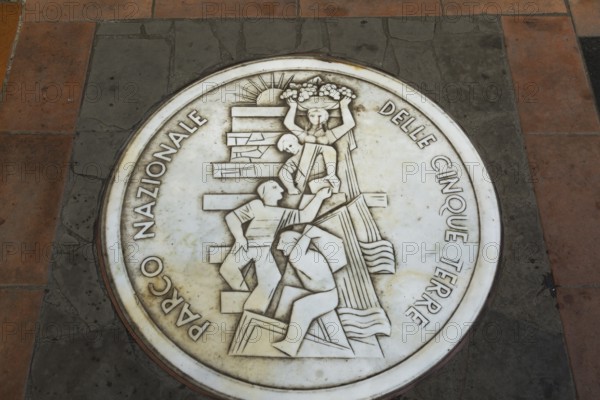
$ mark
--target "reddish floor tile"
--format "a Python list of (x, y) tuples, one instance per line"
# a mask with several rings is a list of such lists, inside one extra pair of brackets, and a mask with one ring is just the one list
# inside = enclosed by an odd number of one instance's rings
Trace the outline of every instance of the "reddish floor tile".
[(540, 17), (524, 18), (502, 17), (509, 63), (511, 68), (522, 128), (525, 133), (538, 132), (548, 133), (553, 132), (567, 133), (580, 132), (600, 132), (600, 126), (591, 89), (585, 71), (574, 30), (569, 17)]
[(3, 104), (0, 108), (0, 131), (69, 132), (73, 132), (79, 110), (89, 57), (96, 24), (90, 23), (25, 23), (22, 27), (15, 54), (11, 72), (4, 95)]
[(47, 270), (52, 254), (52, 244), (65, 180), (68, 175), (72, 139), (71, 135), (20, 135), (0, 134), (0, 180), (0, 240), (2, 255), (0, 259), (0, 284), (24, 284), (44, 285), (47, 280)]
[(600, 257), (600, 247), (597, 242), (600, 232), (600, 149), (600, 135), (527, 135), (526, 140), (527, 151), (532, 171), (536, 195), (547, 247), (554, 276), (557, 284), (567, 286), (589, 284), (600, 284), (600, 269), (597, 264)]
[(154, 16), (157, 18), (184, 18), (217, 19), (238, 19), (251, 20), (261, 18), (295, 18), (297, 14), (297, 6), (295, 0), (285, 0), (278, 2), (263, 0), (254, 1), (250, 0), (230, 0), (216, 1), (190, 0), (155, 0), (155, 11)]
[(25, 22), (63, 22), (86, 21), (117, 20), (148, 18), (152, 17), (152, 0), (81, 0), (77, 1), (67, 0), (27, 0), (23, 8), (23, 17)]
[(558, 303), (574, 379), (579, 400), (597, 400), (600, 389), (600, 343), (597, 339), (598, 335), (597, 328), (600, 323), (600, 288), (558, 288)]
[(376, 17), (399, 16), (435, 16), (440, 15), (441, 11), (440, 0), (382, 0), (374, 2), (369, 2), (362, 0), (300, 0), (300, 16), (308, 18), (349, 17)]
[(42, 290), (4, 289), (0, 289), (0, 320), (1, 324), (0, 359), (0, 399), (23, 399), (36, 332), (36, 326), (43, 294)]
[(572, 16), (575, 23), (576, 31), (579, 36), (600, 36), (600, 2), (597, 0), (569, 0), (570, 7)]
[(458, 15), (466, 16), (483, 14), (492, 15), (530, 16), (537, 14), (548, 13), (566, 13), (567, 11), (563, 0), (482, 0), (478, 1), (466, 0), (442, 0), (443, 14), (455, 16)]
[(13, 40), (18, 26), (20, 10), (20, 5), (13, 3), (0, 3), (0, 87), (4, 79), (6, 70), (11, 53), (13, 44)]

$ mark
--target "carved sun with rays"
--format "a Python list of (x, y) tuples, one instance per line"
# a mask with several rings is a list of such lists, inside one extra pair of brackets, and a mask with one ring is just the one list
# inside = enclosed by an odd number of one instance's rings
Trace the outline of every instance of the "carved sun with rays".
[(252, 103), (261, 106), (273, 106), (285, 104), (281, 97), (282, 93), (285, 91), (294, 77), (292, 74), (286, 81), (285, 77), (285, 73), (283, 73), (276, 79), (275, 73), (271, 73), (266, 81), (264, 77), (260, 75), (257, 75), (258, 82), (255, 82), (253, 79), (247, 78), (248, 84), (244, 86), (242, 93), (240, 96), (242, 98), (241, 103)]

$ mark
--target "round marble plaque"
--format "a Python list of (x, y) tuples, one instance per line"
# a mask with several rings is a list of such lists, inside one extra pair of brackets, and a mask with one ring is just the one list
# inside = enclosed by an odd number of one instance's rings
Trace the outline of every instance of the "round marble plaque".
[(460, 343), (480, 313), (491, 288), (499, 260), (501, 232), (499, 209), (493, 186), (479, 156), (459, 126), (435, 104), (403, 82), (381, 72), (345, 62), (303, 57), (284, 57), (242, 64), (203, 78), (167, 101), (140, 127), (122, 153), (106, 192), (99, 225), (102, 266), (114, 303), (129, 329), (153, 358), (189, 384), (215, 396), (228, 398), (311, 399), (320, 396), (353, 399), (374, 398), (404, 389), (445, 358)]

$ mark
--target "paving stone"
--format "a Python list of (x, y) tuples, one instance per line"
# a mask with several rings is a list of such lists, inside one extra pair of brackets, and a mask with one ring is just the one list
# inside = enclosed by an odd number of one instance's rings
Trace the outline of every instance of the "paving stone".
[(84, 241), (78, 236), (70, 234), (66, 227), (60, 226), (57, 232), (51, 270), (51, 276), (44, 302), (43, 311), (39, 321), (44, 328), (43, 336), (50, 340), (55, 336), (61, 337), (67, 334), (84, 333), (106, 328), (118, 322), (102, 278), (96, 265), (96, 250), (91, 242)]
[(152, 0), (80, 0), (76, 1), (64, 0), (28, 0), (24, 6), (24, 20), (28, 22), (64, 22), (83, 21), (122, 20), (146, 18), (151, 17), (152, 11)]
[[(443, 18), (439, 20), (436, 27), (438, 34), (458, 34), (463, 33), (467, 34), (478, 33), (480, 25), (488, 25), (493, 24), (498, 25), (498, 18), (493, 16), (476, 18), (461, 16), (453, 16), (451, 17)], [(497, 27), (495, 30), (497, 34)]]
[(60, 217), (63, 225), (72, 236), (83, 242), (92, 242), (94, 237), (94, 224), (98, 213), (101, 200), (100, 195), (103, 183), (103, 181), (95, 177), (73, 175), (69, 181), (64, 195), (63, 206)]
[(0, 157), (2, 161), (2, 190), (0, 190), (0, 203), (2, 207), (0, 213), (0, 241), (3, 255), (0, 261), (0, 284), (30, 285), (42, 285), (46, 284), (54, 232), (65, 181), (69, 175), (68, 165), (72, 139), (70, 135), (20, 135), (0, 134)]
[[(390, 42), (394, 50), (398, 68), (398, 76), (428, 97), (448, 108), (454, 116), (464, 116), (463, 123), (478, 125), (476, 118), (486, 118), (493, 114), (498, 117), (507, 111), (514, 110), (513, 105), (512, 89), (507, 80), (508, 67), (505, 62), (500, 33), (501, 29), (497, 18), (486, 18), (472, 19), (455, 17), (451, 24), (445, 21), (436, 21), (434, 40), (421, 40), (417, 41), (396, 39), (392, 38)], [(401, 20), (394, 23), (396, 27), (404, 24)], [(486, 111), (485, 114), (473, 113), (474, 110)], [(413, 26), (419, 20), (409, 20)], [(390, 31), (392, 31), (392, 20), (390, 20)], [(464, 63), (465, 58), (473, 61)], [(419, 60), (418, 64), (412, 60)]]
[[(127, 132), (78, 132), (74, 141), (72, 156), (72, 169), (74, 173), (81, 176), (77, 179), (93, 178), (104, 179), (108, 178), (111, 173), (119, 154), (120, 149), (125, 145), (131, 135)], [(128, 171), (119, 171), (117, 177), (125, 177)]]
[(327, 28), (324, 21), (313, 19), (301, 19), (301, 35), (300, 42), (296, 49), (299, 52), (313, 52), (323, 50), (326, 46), (324, 39), (327, 34)]
[(0, 19), (2, 23), (0, 25), (0, 82), (0, 86), (4, 81), (5, 75), (13, 47), (13, 42), (18, 26), (20, 11), (20, 4), (4, 3), (0, 3)]
[[(476, 22), (472, 23), (469, 18), (461, 18), (452, 24), (444, 23), (436, 31), (436, 39), (434, 45), (437, 61), (440, 66), (441, 74), (444, 84), (443, 96), (456, 115), (465, 116), (465, 122), (475, 117), (474, 110), (486, 112), (480, 116), (494, 114), (498, 115), (514, 110), (512, 94), (512, 89), (507, 79), (508, 75), (508, 66), (505, 60), (501, 35), (501, 29), (498, 18), (493, 18), (488, 17), (479, 18)], [(482, 25), (486, 29), (479, 29)], [(464, 28), (457, 29), (460, 25)]]
[(170, 88), (177, 90), (196, 80), (220, 63), (221, 59), (220, 45), (219, 40), (215, 37), (208, 21), (177, 21), (175, 24), (175, 53), (173, 63), (173, 68), (170, 80)]
[(493, 15), (511, 15), (520, 18), (523, 16), (530, 16), (534, 14), (557, 13), (566, 13), (567, 11), (563, 0), (490, 0), (482, 1), (460, 0), (441, 0), (442, 5), (443, 15), (448, 16), (452, 16), (457, 15), (462, 16)]
[[(432, 41), (420, 42), (408, 42), (395, 39), (390, 39), (391, 51), (393, 51), (398, 65), (398, 77), (422, 93), (426, 96), (430, 97), (435, 101), (439, 102), (439, 98), (442, 92), (442, 81), (440, 71), (436, 59), (435, 50), (432, 45)], [(410, 60), (419, 59), (420, 63), (415, 63)]]
[(518, 106), (522, 129), (525, 133), (538, 132), (558, 132), (563, 133), (600, 132), (600, 127), (591, 90), (588, 83), (571, 20), (567, 17), (535, 17), (519, 19), (504, 16), (502, 21), (505, 32), (505, 39), (508, 57), (517, 93)]
[(419, 382), (408, 392), (402, 396), (398, 397), (397, 400), (414, 400), (437, 399), (460, 399), (460, 394), (462, 393), (468, 365), (468, 346), (462, 346), (462, 348), (454, 354), (446, 361), (444, 361), (444, 365), (428, 373), (426, 378)]
[(381, 66), (382, 70), (394, 76), (398, 76), (399, 70), (399, 64), (396, 58), (395, 51), (391, 43), (393, 39), (389, 39), (385, 49), (383, 62)]
[(579, 36), (587, 36), (591, 37), (596, 36), (600, 36), (600, 6), (596, 0), (568, 0), (572, 17), (575, 24), (576, 31)]
[(82, 333), (71, 333), (60, 339), (39, 343), (33, 360), (31, 377), (27, 395), (27, 399), (62, 400), (66, 397), (77, 399), (103, 400), (108, 399), (149, 399), (153, 398), (193, 400), (207, 398), (193, 393), (184, 385), (178, 382), (163, 371), (139, 349), (120, 324), (116, 324), (110, 328)]
[(124, 23), (122, 22), (108, 23), (99, 24), (96, 34), (99, 35), (142, 35), (140, 36), (149, 35), (168, 35), (173, 25), (173, 21), (159, 21), (155, 20), (153, 21), (146, 21), (142, 23), (138, 22), (132, 22)]
[(429, 16), (442, 14), (439, 0), (382, 0), (375, 2), (368, 2), (360, 0), (299, 0), (300, 13), (300, 17), (313, 18), (350, 17), (376, 17), (399, 16)]
[(388, 20), (390, 36), (394, 38), (409, 41), (428, 41), (434, 39), (435, 21), (433, 18), (391, 18)]
[(597, 267), (597, 261), (600, 256), (600, 250), (597, 244), (598, 228), (600, 224), (600, 180), (598, 173), (600, 166), (600, 136), (533, 135), (526, 138), (527, 150), (536, 181), (535, 186), (544, 233), (556, 283), (565, 286), (592, 284), (600, 284), (600, 271)]
[(287, 0), (276, 2), (268, 0), (224, 0), (219, 2), (198, 0), (156, 0), (154, 15), (157, 18), (181, 18), (214, 19), (255, 20), (261, 18), (296, 18), (296, 3), (292, 0)]
[(589, 78), (595, 95), (596, 105), (597, 109), (600, 110), (600, 37), (590, 37), (588, 38), (581, 38), (580, 41)]
[(4, 131), (25, 131), (73, 133), (82, 95), (95, 26), (93, 23), (56, 24), (52, 23), (26, 23), (22, 26), (2, 107), (0, 107), (0, 125)]
[(209, 23), (214, 35), (217, 39), (220, 45), (221, 57), (222, 62), (231, 62), (238, 58), (238, 53), (244, 53), (240, 49), (243, 44), (243, 31), (242, 22), (237, 20), (210, 20)]
[(245, 22), (243, 26), (244, 36), (246, 40), (246, 49), (248, 53), (262, 56), (283, 54), (296, 47), (296, 43), (298, 34), (298, 29), (302, 26), (294, 20), (272, 20), (266, 20), (251, 22)]
[(43, 290), (12, 289), (0, 288), (0, 321), (2, 325), (2, 339), (0, 343), (0, 382), (0, 399), (23, 399), (36, 332), (36, 324), (43, 294)]
[(532, 325), (527, 320), (507, 318), (502, 312), (488, 311), (482, 320), (469, 347), (469, 367), (464, 384), (464, 392), (456, 400), (477, 400), (489, 398), (506, 399), (577, 399), (571, 382), (568, 360), (563, 348), (563, 338), (560, 332), (549, 332)]
[(137, 38), (127, 37), (99, 37), (95, 46), (92, 63), (78, 125), (78, 131), (128, 131), (142, 121), (167, 92), (171, 46), (167, 39), (159, 38), (148, 39), (141, 35)]
[(579, 288), (558, 288), (558, 302), (562, 319), (564, 324), (565, 335), (579, 400), (596, 400), (600, 391), (600, 382), (598, 378), (600, 374), (600, 346), (598, 340), (598, 334), (595, 328), (600, 320), (600, 289), (596, 287), (581, 287)]
[(358, 19), (353, 18), (351, 19), (340, 19), (327, 21), (327, 25), (330, 48), (332, 55), (340, 56), (376, 66), (380, 66), (383, 62), (383, 58), (386, 47), (387, 39), (384, 32), (382, 21), (376, 18)]

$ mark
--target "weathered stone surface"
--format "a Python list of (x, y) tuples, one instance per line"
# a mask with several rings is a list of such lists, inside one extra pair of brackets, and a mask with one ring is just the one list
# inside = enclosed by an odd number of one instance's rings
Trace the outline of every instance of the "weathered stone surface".
[(84, 242), (92, 242), (94, 234), (93, 228), (95, 223), (101, 199), (100, 198), (103, 182), (95, 177), (77, 175), (73, 175), (66, 186), (63, 201), (63, 207), (60, 214), (60, 218), (62, 223), (71, 235)]
[(172, 92), (178, 90), (195, 80), (207, 72), (213, 70), (215, 65), (218, 65), (221, 60), (221, 56), (220, 43), (214, 35), (211, 26), (208, 21), (177, 21), (175, 24), (174, 44), (175, 48), (172, 63), (172, 69), (169, 81), (169, 86)]
[(344, 57), (375, 66), (380, 66), (382, 63), (386, 45), (386, 37), (383, 28), (383, 24), (381, 19), (373, 18), (366, 18), (362, 19), (354, 18), (349, 19), (333, 19), (327, 21), (328, 36), (330, 47), (330, 51), (332, 55)]
[(389, 18), (389, 26), (390, 36), (394, 38), (406, 41), (428, 41), (433, 39), (436, 25), (434, 18), (420, 18), (416, 19), (402, 18)]
[[(105, 179), (109, 177), (114, 166), (119, 151), (131, 136), (128, 132), (95, 132), (83, 131), (77, 133), (76, 138), (74, 142), (71, 162), (72, 166), (72, 172), (76, 175), (81, 175), (76, 179)], [(125, 177), (129, 171), (117, 171), (117, 179)]]
[(103, 400), (108, 398), (115, 399), (142, 399), (157, 398), (194, 400), (209, 399), (191, 391), (185, 386), (175, 380), (157, 366), (138, 346), (128, 334), (119, 322), (114, 325), (100, 330), (68, 333), (64, 337), (54, 338), (50, 335), (47, 340), (38, 342), (32, 365), (32, 371), (26, 398), (39, 399), (60, 400), (69, 397)]
[(270, 55), (276, 55), (289, 52), (289, 49), (295, 48), (300, 24), (293, 20), (285, 20), (276, 19), (265, 21), (245, 21), (243, 28), (247, 52), (253, 55), (261, 56)]
[(300, 20), (301, 25), (300, 34), (300, 42), (297, 47), (296, 50), (300, 52), (318, 52), (325, 48), (326, 44), (324, 38), (327, 34), (327, 30), (325, 22), (317, 19), (306, 19), (304, 20)]
[[(166, 94), (171, 46), (167, 38), (145, 38), (141, 35), (135, 37), (99, 37), (95, 46), (90, 74), (88, 79), (78, 123), (78, 131), (127, 131), (140, 122), (143, 116), (151, 112), (156, 103)], [(117, 24), (111, 24), (115, 30)]]
[(220, 20), (218, 21), (210, 20), (210, 26), (219, 43), (222, 62), (232, 62), (238, 59), (239, 54), (243, 53), (243, 49), (241, 49), (244, 40), (242, 22), (238, 20)]

